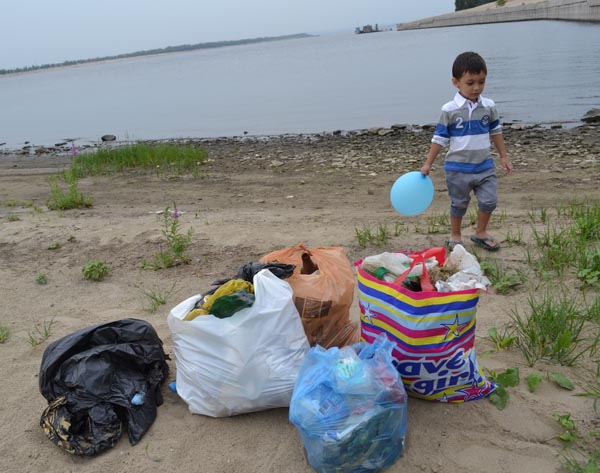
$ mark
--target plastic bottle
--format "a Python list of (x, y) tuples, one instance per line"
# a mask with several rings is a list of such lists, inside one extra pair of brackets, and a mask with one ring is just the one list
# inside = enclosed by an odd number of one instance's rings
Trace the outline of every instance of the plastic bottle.
[(382, 280), (388, 282), (394, 282), (396, 278), (387, 268), (383, 267), (378, 267), (374, 274), (374, 275), (377, 279)]

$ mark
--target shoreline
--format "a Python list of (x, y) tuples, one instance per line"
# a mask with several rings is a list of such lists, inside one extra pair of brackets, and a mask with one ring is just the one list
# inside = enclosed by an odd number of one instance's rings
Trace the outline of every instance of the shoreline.
[[(421, 162), (425, 160), (430, 144), (434, 125), (416, 127), (397, 125), (393, 128), (374, 128), (355, 131), (337, 131), (329, 133), (223, 137), (211, 138), (181, 138), (142, 140), (137, 142), (148, 144), (177, 144), (203, 148), (208, 152), (207, 168), (211, 168), (215, 161), (237, 173), (246, 168), (250, 173), (255, 167), (279, 169), (289, 165), (296, 166), (302, 165), (316, 169), (322, 168), (352, 172), (393, 172), (418, 170)], [(555, 128), (505, 123), (503, 132), (510, 160), (520, 172), (537, 171), (541, 167), (552, 173), (560, 173), (563, 168), (580, 168), (584, 173), (582, 179), (600, 180), (600, 123), (586, 124), (571, 128)], [(53, 174), (67, 169), (73, 158), (70, 146), (66, 148), (0, 152), (0, 175), (11, 176), (38, 174)], [(93, 152), (103, 143), (78, 148), (78, 153)], [(106, 142), (105, 146), (126, 146), (133, 142)], [(438, 158), (436, 167), (441, 170), (443, 158)]]
[[(137, 143), (198, 143), (218, 141), (227, 141), (238, 142), (250, 140), (270, 141), (285, 139), (318, 139), (329, 136), (338, 136), (347, 137), (369, 135), (386, 136), (409, 132), (418, 133), (435, 129), (435, 124), (429, 123), (427, 124), (396, 124), (386, 127), (375, 127), (346, 130), (338, 129), (331, 131), (287, 133), (273, 134), (252, 134), (213, 136), (197, 136), (152, 138), (129, 140), (125, 139), (112, 141), (94, 141), (81, 138), (70, 138), (66, 140), (55, 140), (55, 145), (35, 144), (31, 141), (23, 142), (23, 146), (6, 146), (7, 143), (0, 143), (0, 161), (3, 156), (18, 155), (24, 156), (41, 154), (45, 155), (68, 154), (72, 153), (72, 144), (75, 143), (78, 151), (94, 149), (100, 146), (122, 146)], [(515, 120), (503, 122), (504, 129), (570, 130), (590, 125), (582, 120), (572, 121), (541, 122), (531, 123)]]

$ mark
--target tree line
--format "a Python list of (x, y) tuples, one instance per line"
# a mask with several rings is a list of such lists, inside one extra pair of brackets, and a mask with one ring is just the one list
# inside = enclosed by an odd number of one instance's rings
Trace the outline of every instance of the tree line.
[(455, 0), (455, 11), (457, 11), (471, 8), (479, 6), (487, 3), (491, 3), (495, 1), (496, 0)]
[(303, 38), (311, 36), (307, 34), (298, 34), (270, 37), (263, 37), (247, 39), (190, 44), (187, 44), (139, 51), (117, 55), (75, 60), (68, 60), (61, 63), (55, 63), (39, 65), (35, 65), (11, 69), (0, 69), (0, 75), (12, 73), (18, 73), (57, 67), (69, 66), (88, 63), (150, 55), (187, 51), (199, 49), (213, 48), (249, 44), (270, 41), (274, 41)]

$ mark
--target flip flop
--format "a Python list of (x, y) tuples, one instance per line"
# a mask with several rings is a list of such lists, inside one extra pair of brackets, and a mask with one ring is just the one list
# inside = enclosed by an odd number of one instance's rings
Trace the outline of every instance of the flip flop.
[[(501, 246), (496, 240), (495, 238), (491, 237), (479, 238), (474, 235), (470, 236), (470, 240), (480, 247), (486, 250), (491, 252), (499, 250)], [(496, 243), (495, 245), (491, 245), (488, 243)]]
[(446, 243), (447, 248), (451, 250), (453, 250), (455, 246), (459, 244), (464, 246), (464, 244), (462, 240), (461, 241), (447, 240)]

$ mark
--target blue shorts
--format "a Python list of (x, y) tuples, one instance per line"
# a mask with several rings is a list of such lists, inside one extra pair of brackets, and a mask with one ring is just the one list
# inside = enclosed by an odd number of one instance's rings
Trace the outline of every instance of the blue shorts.
[(450, 214), (453, 217), (463, 217), (466, 213), (470, 200), (470, 194), (472, 190), (478, 202), (478, 209), (483, 212), (490, 213), (496, 209), (497, 203), (497, 184), (498, 180), (494, 168), (490, 168), (480, 173), (473, 174), (453, 171), (446, 171), (446, 183), (451, 203)]

